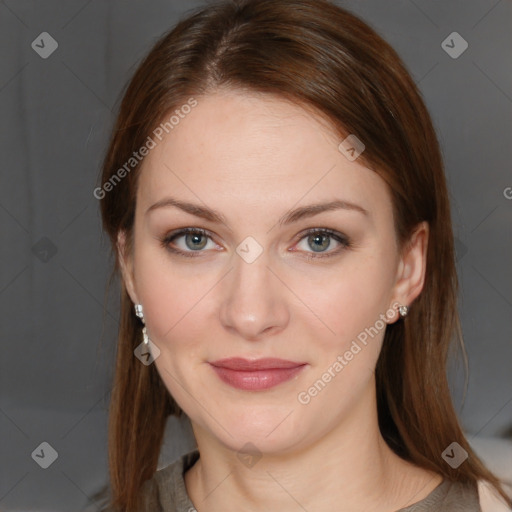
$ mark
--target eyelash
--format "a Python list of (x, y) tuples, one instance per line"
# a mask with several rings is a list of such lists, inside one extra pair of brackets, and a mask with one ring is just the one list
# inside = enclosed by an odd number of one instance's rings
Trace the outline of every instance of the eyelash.
[[(352, 246), (349, 238), (342, 234), (333, 230), (326, 228), (311, 228), (302, 233), (300, 238), (297, 243), (301, 242), (305, 238), (312, 235), (319, 234), (327, 235), (341, 244), (341, 247), (333, 251), (327, 253), (317, 254), (308, 252), (305, 258), (308, 260), (333, 257), (341, 253), (344, 249), (348, 249)], [(183, 235), (190, 234), (198, 234), (212, 239), (211, 234), (207, 231), (201, 228), (184, 228), (177, 231), (170, 233), (160, 240), (162, 247), (177, 255), (192, 258), (199, 257), (202, 251), (183, 251), (170, 245), (173, 241)]]

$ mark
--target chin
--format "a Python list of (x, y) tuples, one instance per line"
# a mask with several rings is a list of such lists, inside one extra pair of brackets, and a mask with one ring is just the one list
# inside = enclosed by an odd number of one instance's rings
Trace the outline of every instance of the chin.
[(220, 424), (211, 421), (211, 418), (202, 418), (201, 425), (209, 431), (211, 435), (219, 440), (224, 445), (237, 453), (245, 448), (250, 450), (254, 448), (261, 453), (285, 453), (303, 442), (307, 436), (307, 422), (298, 415), (300, 409), (294, 411), (289, 406), (275, 407), (270, 412), (268, 405), (259, 407), (252, 406), (245, 411), (240, 409), (225, 411), (218, 411), (216, 418)]

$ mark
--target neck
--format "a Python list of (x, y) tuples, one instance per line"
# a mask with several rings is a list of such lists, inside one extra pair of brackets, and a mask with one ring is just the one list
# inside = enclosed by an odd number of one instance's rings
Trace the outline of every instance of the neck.
[(401, 459), (388, 446), (379, 431), (375, 393), (372, 400), (360, 400), (348, 417), (339, 423), (338, 427), (303, 447), (280, 452), (264, 452), (253, 466), (241, 464), (236, 452), (220, 443), (197, 425), (193, 424), (200, 455), (199, 461), (185, 474), (186, 489), (198, 512), (242, 510), (261, 511), (275, 510), (288, 511), (306, 510), (373, 511), (371, 512), (398, 510), (422, 499), (432, 491), (442, 480), (440, 476), (417, 467)]

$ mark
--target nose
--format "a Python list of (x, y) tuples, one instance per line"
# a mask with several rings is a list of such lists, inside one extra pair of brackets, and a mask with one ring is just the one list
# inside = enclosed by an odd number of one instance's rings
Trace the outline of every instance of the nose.
[(290, 293), (282, 282), (277, 276), (277, 272), (270, 267), (266, 251), (250, 264), (238, 255), (234, 255), (234, 267), (226, 277), (220, 313), (220, 319), (224, 328), (240, 338), (252, 341), (258, 341), (282, 331), (288, 325), (290, 314), (286, 298)]

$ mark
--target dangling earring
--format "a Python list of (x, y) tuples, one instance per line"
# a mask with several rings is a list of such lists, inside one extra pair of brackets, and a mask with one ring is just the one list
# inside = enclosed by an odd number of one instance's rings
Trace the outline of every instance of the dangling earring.
[(409, 310), (409, 307), (405, 305), (401, 305), (398, 307), (398, 311), (400, 315), (400, 317), (404, 318), (408, 314)]
[[(135, 313), (137, 317), (141, 319), (142, 323), (145, 324), (144, 315), (143, 314), (143, 309), (141, 304), (135, 304), (134, 309), (135, 307)], [(147, 330), (145, 325), (144, 326), (142, 330), (143, 336), (143, 341), (146, 346), (150, 345), (149, 344), (149, 338), (147, 334)]]

